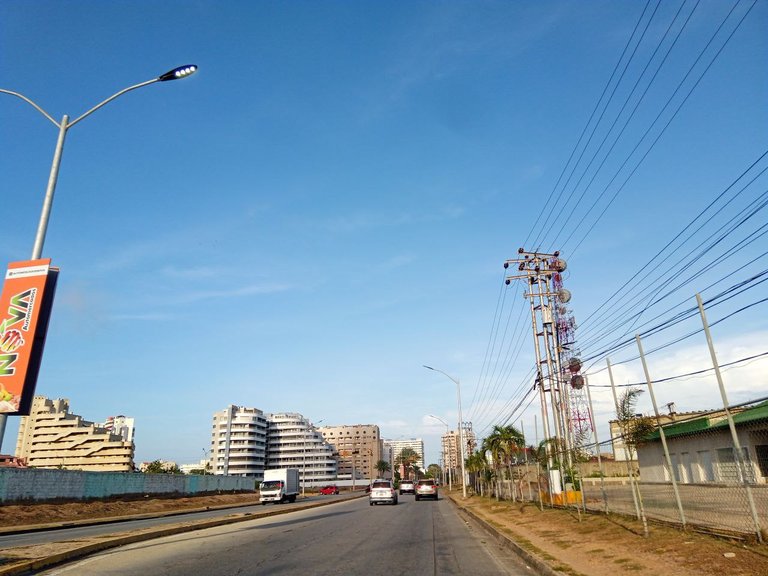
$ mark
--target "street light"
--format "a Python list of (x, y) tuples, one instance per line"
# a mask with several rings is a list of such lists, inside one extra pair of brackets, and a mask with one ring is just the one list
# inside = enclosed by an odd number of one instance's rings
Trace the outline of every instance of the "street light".
[[(197, 72), (197, 65), (185, 65), (173, 69), (151, 80), (133, 85), (121, 90), (98, 104), (71, 122), (68, 115), (63, 115), (62, 120), (58, 122), (40, 106), (24, 95), (16, 92), (0, 88), (0, 92), (19, 98), (29, 104), (57, 127), (59, 131), (52, 164), (32, 253), (30, 260), (40, 259), (44, 243), (60, 166), (65, 138), (69, 129), (111, 101), (128, 92), (152, 84), (185, 78)], [(1, 449), (7, 418), (5, 414), (0, 414), (0, 449)]]
[[(306, 442), (307, 436), (305, 432), (304, 437), (303, 457), (302, 480), (302, 497), (306, 496), (305, 495), (306, 477)], [(316, 427), (316, 425), (322, 423), (325, 419), (321, 419), (315, 424), (309, 423), (309, 428), (312, 429)]]
[(456, 384), (457, 390), (459, 425), (459, 434), (460, 450), (462, 474), (462, 487), (463, 497), (467, 498), (466, 485), (465, 452), (463, 428), (463, 421), (461, 405), (460, 382), (443, 371), (427, 365), (422, 366), (428, 369), (442, 374), (451, 380)]
[[(445, 444), (443, 442), (443, 451), (444, 465), (447, 469), (448, 482), (449, 486), (449, 492), (453, 491), (452, 490), (451, 469), (450, 462), (449, 458), (447, 463), (446, 461), (445, 463), (447, 452), (445, 448)], [(429, 417), (438, 420), (443, 423), (446, 427), (446, 436), (449, 436), (449, 430), (450, 428), (448, 423), (440, 417), (431, 414), (427, 416)]]

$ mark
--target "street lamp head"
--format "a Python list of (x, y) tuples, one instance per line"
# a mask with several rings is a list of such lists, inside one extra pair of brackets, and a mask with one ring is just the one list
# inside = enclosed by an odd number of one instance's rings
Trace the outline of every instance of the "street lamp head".
[(436, 369), (430, 366), (424, 365), (422, 366), (425, 368), (431, 370), (436, 370)]
[(175, 68), (159, 76), (157, 80), (162, 82), (167, 81), (181, 79), (191, 75), (195, 73), (198, 69), (197, 65), (191, 64)]

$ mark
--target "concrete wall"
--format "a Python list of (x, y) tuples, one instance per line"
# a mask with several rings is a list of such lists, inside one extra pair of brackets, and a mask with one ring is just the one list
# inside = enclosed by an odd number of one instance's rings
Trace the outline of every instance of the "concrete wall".
[(189, 495), (199, 493), (222, 491), (254, 491), (254, 478), (229, 476), (158, 474), (107, 472), (91, 472), (51, 469), (29, 469), (0, 468), (0, 503), (27, 500), (41, 501), (58, 499), (77, 500), (143, 494), (155, 495), (176, 493)]

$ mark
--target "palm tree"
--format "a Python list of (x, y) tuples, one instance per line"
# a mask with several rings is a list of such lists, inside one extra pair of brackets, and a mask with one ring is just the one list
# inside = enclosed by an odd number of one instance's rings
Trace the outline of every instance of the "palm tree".
[(646, 416), (637, 416), (635, 408), (638, 399), (644, 390), (632, 387), (626, 389), (617, 402), (616, 409), (618, 422), (626, 450), (628, 473), (638, 516), (643, 523), (644, 535), (648, 538), (648, 527), (641, 493), (634, 474), (631, 463), (635, 456), (637, 445), (643, 442), (648, 435), (655, 430), (656, 426), (651, 418)]
[(627, 388), (619, 398), (617, 409), (617, 418), (622, 434), (624, 443), (627, 449), (628, 457), (630, 461), (635, 459), (636, 448), (638, 444), (642, 443), (648, 435), (654, 431), (656, 427), (652, 418), (645, 416), (638, 416), (636, 413), (636, 404), (639, 397), (644, 391), (638, 388)]
[(490, 435), (484, 439), (481, 449), (482, 453), (489, 452), (491, 456), (493, 469), (498, 482), (496, 493), (497, 499), (500, 497), (501, 483), (504, 477), (502, 470), (506, 468), (510, 481), (512, 478), (512, 464), (516, 459), (521, 450), (524, 451), (524, 435), (512, 425), (503, 426), (495, 425)]
[(483, 452), (477, 450), (466, 459), (466, 469), (472, 477), (473, 475), (475, 491), (480, 493), (481, 497), (484, 493), (484, 487), (492, 478), (492, 473), (488, 466), (488, 463)]
[(390, 463), (384, 460), (380, 460), (376, 463), (375, 467), (378, 472), (380, 477), (384, 477), (385, 473), (390, 471), (391, 469)]
[(395, 464), (398, 466), (402, 465), (407, 479), (408, 476), (408, 471), (413, 469), (413, 465), (419, 460), (419, 456), (412, 448), (406, 447), (401, 450), (399, 455), (395, 458)]

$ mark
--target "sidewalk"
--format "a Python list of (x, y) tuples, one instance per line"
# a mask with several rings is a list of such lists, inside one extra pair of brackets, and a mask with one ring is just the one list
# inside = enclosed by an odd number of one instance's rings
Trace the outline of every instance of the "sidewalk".
[(445, 490), (442, 496), (448, 496), (464, 511), (483, 522), (509, 541), (511, 547), (522, 550), (521, 556), (528, 561), (530, 556), (543, 563), (556, 573), (572, 576), (617, 576), (626, 574), (636, 576), (768, 576), (768, 545), (723, 539), (695, 532), (685, 532), (670, 526), (651, 524), (648, 538), (644, 537), (641, 523), (625, 517), (580, 513), (575, 510), (545, 508), (541, 510), (534, 505), (501, 501), (478, 496), (470, 496), (464, 499), (459, 491), (448, 494)]

